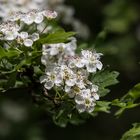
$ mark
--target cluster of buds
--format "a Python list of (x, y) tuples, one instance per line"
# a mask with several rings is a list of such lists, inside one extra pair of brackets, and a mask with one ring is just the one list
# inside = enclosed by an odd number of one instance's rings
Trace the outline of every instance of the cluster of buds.
[(102, 69), (102, 64), (100, 61), (100, 57), (102, 54), (86, 50), (82, 50), (80, 55), (76, 55), (75, 51), (77, 46), (76, 43), (76, 39), (71, 37), (71, 41), (68, 43), (48, 44), (43, 45), (41, 63), (46, 66), (45, 75), (41, 76), (40, 78), (40, 82), (44, 84), (44, 88), (47, 90), (56, 89), (56, 88), (60, 89), (70, 98), (74, 100), (76, 108), (80, 112), (78, 113), (87, 112), (89, 113), (93, 111), (96, 104), (96, 100), (100, 99), (98, 93), (97, 95), (98, 90), (98, 86), (92, 83), (89, 79), (89, 75), (92, 73), (96, 73), (97, 69), (100, 70)]
[(37, 41), (39, 38), (39, 32), (40, 32), (39, 28), (36, 28), (35, 32), (34, 32), (31, 34), (28, 33), (28, 31), (24, 30), (24, 25), (31, 26), (29, 25), (33, 24), (37, 27), (39, 27), (44, 21), (46, 17), (49, 20), (53, 19), (57, 17), (57, 14), (54, 10), (54, 12), (47, 10), (41, 11), (41, 12), (36, 10), (32, 10), (32, 11), (25, 13), (17, 12), (19, 13), (15, 13), (7, 20), (9, 21), (3, 22), (0, 26), (0, 40), (9, 41), (17, 40), (15, 41), (19, 44), (22, 44), (26, 46), (27, 47), (31, 47), (35, 41)]

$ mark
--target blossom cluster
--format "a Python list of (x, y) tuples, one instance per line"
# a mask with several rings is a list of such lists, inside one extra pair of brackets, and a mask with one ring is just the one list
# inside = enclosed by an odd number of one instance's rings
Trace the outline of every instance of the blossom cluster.
[(90, 33), (88, 27), (78, 19), (74, 17), (75, 10), (74, 9), (74, 8), (65, 4), (64, 5), (65, 0), (0, 0), (0, 18), (5, 21), (6, 20), (10, 17), (12, 13), (19, 12), (27, 13), (33, 9), (37, 10), (37, 9), (41, 10), (42, 9), (48, 9), (52, 10), (54, 9), (59, 13), (59, 17), (63, 23), (67, 25), (67, 24), (72, 26), (75, 31), (77, 32), (80, 37), (84, 38), (88, 38), (88, 37)]
[[(44, 84), (44, 88), (47, 90), (55, 89), (56, 90), (58, 89), (62, 91), (62, 96), (66, 95), (66, 96), (74, 101), (77, 109), (80, 113), (85, 112), (89, 112), (89, 113), (93, 111), (96, 104), (96, 100), (100, 99), (99, 98), (98, 91), (98, 86), (92, 83), (89, 79), (91, 73), (95, 74), (97, 70), (102, 70), (102, 64), (100, 61), (100, 57), (102, 54), (87, 50), (82, 50), (80, 55), (76, 54), (77, 43), (75, 37), (70, 37), (67, 43), (45, 44), (42, 45), (42, 53), (41, 62), (45, 67), (45, 75), (40, 77), (40, 83)], [(43, 23), (45, 19), (49, 20), (57, 18), (57, 12), (53, 11), (45, 10), (41, 11), (35, 10), (31, 11), (26, 13), (18, 12), (13, 14), (7, 21), (3, 22), (0, 26), (0, 40), (13, 44), (17, 47), (19, 45), (23, 45), (26, 47), (32, 47), (34, 42), (38, 40), (42, 34), (42, 32), (39, 27)], [(35, 27), (35, 29), (31, 30), (31, 27)]]
[[(33, 44), (33, 43), (39, 39), (39, 33), (40, 31), (38, 27), (41, 25), (46, 17), (48, 20), (53, 19), (57, 17), (57, 13), (54, 11), (45, 10), (40, 12), (41, 11), (33, 10), (31, 11), (26, 13), (18, 12), (13, 14), (8, 20), (8, 21), (3, 22), (0, 26), (0, 40), (9, 41), (17, 40), (15, 41), (19, 44), (23, 44), (27, 47), (31, 47)], [(35, 32), (31, 33), (28, 32), (30, 31), (25, 31), (24, 29), (24, 25), (31, 26), (29, 25), (34, 24), (36, 28)]]
[(55, 89), (58, 88), (62, 90), (69, 98), (74, 100), (76, 107), (79, 112), (80, 113), (84, 112), (88, 112), (89, 113), (93, 111), (96, 104), (96, 100), (100, 99), (98, 93), (97, 95), (98, 90), (98, 86), (92, 83), (89, 79), (90, 74), (93, 73), (95, 74), (97, 70), (101, 70), (102, 68), (102, 64), (100, 61), (100, 57), (102, 54), (87, 50), (82, 50), (80, 55), (77, 55), (75, 52), (77, 46), (76, 43), (76, 39), (74, 38), (70, 38), (70, 42), (68, 43), (47, 44), (44, 44), (42, 50), (42, 56), (41, 60), (42, 64), (46, 67), (45, 73), (46, 74), (40, 77), (40, 82), (44, 84), (44, 88), (47, 90)]

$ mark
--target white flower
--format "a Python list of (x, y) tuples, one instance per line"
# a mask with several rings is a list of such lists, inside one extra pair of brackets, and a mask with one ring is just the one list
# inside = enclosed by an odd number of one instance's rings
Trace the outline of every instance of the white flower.
[(86, 50), (84, 50), (81, 52), (83, 60), (86, 66), (88, 72), (93, 73), (95, 73), (97, 69), (101, 70), (102, 68), (102, 63), (99, 61), (100, 57), (101, 54), (99, 52), (99, 54), (95, 52), (93, 52)]
[(48, 56), (46, 55), (42, 55), (41, 59), (41, 63), (46, 66), (48, 62)]
[(66, 85), (71, 87), (75, 85), (76, 81), (76, 76), (72, 70), (65, 65), (62, 65), (61, 68), (61, 74), (63, 78), (65, 81)]
[(17, 32), (10, 31), (6, 31), (5, 34), (5, 39), (8, 40), (12, 40), (17, 39), (15, 38), (19, 35), (18, 34)]
[(93, 94), (92, 92), (92, 96), (93, 96), (95, 100), (99, 100), (99, 95), (98, 94), (94, 92)]
[(41, 13), (37, 13), (39, 14), (36, 14), (34, 21), (34, 22), (38, 24), (42, 22), (44, 18), (42, 14)]
[(7, 21), (9, 22), (3, 22), (0, 26), (0, 31), (3, 35), (5, 40), (12, 40), (16, 39), (18, 35), (18, 30), (19, 32), (20, 28), (15, 22)]
[(91, 112), (94, 110), (95, 103), (95, 99), (91, 96), (91, 92), (90, 89), (85, 89), (81, 91), (83, 92), (82, 93), (75, 96), (76, 107), (77, 109), (80, 113), (85, 112), (85, 111), (90, 113)]
[(82, 113), (85, 112), (86, 108), (87, 107), (83, 104), (76, 104), (76, 109), (80, 112), (78, 113)]
[(26, 32), (22, 32), (18, 35), (23, 39), (24, 39), (28, 38), (28, 33)]
[(63, 83), (63, 79), (61, 75), (58, 70), (60, 68), (54, 68), (54, 66), (51, 67), (53, 68), (49, 68), (50, 72), (48, 71), (46, 71), (46, 75), (45, 76), (41, 76), (40, 79), (40, 83), (45, 83), (45, 88), (47, 89), (51, 89), (54, 85), (59, 86)]
[(44, 12), (43, 10), (43, 15), (49, 19), (53, 19), (57, 17), (57, 12), (53, 11), (45, 10)]
[(49, 90), (54, 86), (54, 82), (49, 79), (47, 79), (44, 85), (45, 88)]
[(37, 41), (39, 38), (39, 34), (38, 33), (34, 33), (31, 35), (31, 39), (34, 41)]
[(64, 89), (66, 93), (67, 93), (70, 98), (74, 98), (76, 96), (74, 95), (80, 94), (81, 90), (80, 91), (79, 87), (75, 86), (73, 87), (65, 85), (65, 89)]
[(98, 86), (93, 84), (91, 86), (91, 92), (97, 92), (98, 90)]
[(83, 60), (83, 59), (77, 57), (75, 60), (75, 63), (76, 67), (81, 68), (83, 68), (85, 64)]
[(25, 39), (24, 41), (24, 45), (27, 47), (31, 47), (33, 45), (33, 41), (30, 39)]

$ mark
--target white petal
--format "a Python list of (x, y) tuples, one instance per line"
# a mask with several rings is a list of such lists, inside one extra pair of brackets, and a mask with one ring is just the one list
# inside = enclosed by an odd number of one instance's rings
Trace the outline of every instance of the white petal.
[(35, 18), (34, 22), (38, 24), (42, 22), (44, 18), (42, 14), (38, 14)]
[(44, 86), (46, 89), (51, 89), (54, 85), (54, 83), (50, 80), (46, 81), (46, 82)]
[(75, 68), (75, 64), (72, 60), (70, 63), (69, 61), (68, 67), (71, 68)]
[(64, 91), (65, 89), (66, 94), (67, 93), (71, 91), (71, 87), (70, 87), (66, 85)]
[(89, 113), (93, 112), (95, 108), (93, 107), (95, 106), (90, 106), (86, 108), (86, 111)]
[(102, 69), (103, 65), (100, 61), (97, 60), (96, 62), (96, 66), (100, 71)]
[(92, 93), (93, 96), (95, 100), (99, 100), (99, 95), (96, 93)]
[(37, 33), (33, 33), (31, 36), (31, 37), (33, 41), (37, 41), (39, 38), (39, 34)]
[(23, 39), (24, 39), (28, 38), (28, 33), (26, 32), (22, 32), (18, 35)]
[(85, 63), (82, 63), (84, 62), (80, 59), (76, 59), (75, 63), (76, 67), (80, 68), (84, 67)]
[(58, 48), (54, 47), (52, 47), (50, 51), (50, 55), (55, 56), (53, 55), (57, 55), (59, 52)]
[(33, 41), (30, 39), (25, 39), (24, 41), (24, 45), (27, 47), (31, 47), (33, 45)]
[(82, 96), (85, 98), (91, 98), (91, 93), (90, 89), (85, 89), (83, 90), (82, 91)]
[(75, 102), (78, 104), (85, 104), (85, 101), (83, 97), (79, 95), (76, 95), (75, 98)]
[(97, 85), (93, 85), (92, 83), (91, 92), (97, 92), (98, 90), (98, 86)]
[(47, 79), (46, 75), (42, 76), (40, 78), (40, 83), (42, 83), (46, 82), (46, 77)]
[(85, 84), (82, 80), (78, 81), (77, 79), (76, 84), (80, 89), (81, 89), (85, 88)]
[(57, 12), (53, 11), (45, 10), (44, 12), (43, 10), (43, 15), (49, 19), (53, 19), (57, 17)]
[(56, 75), (55, 82), (55, 84), (61, 84), (63, 81), (62, 77), (60, 75)]
[(66, 80), (66, 84), (67, 86), (71, 86), (71, 87), (75, 85), (75, 80), (73, 79), (68, 79), (70, 80)]
[(41, 62), (44, 66), (45, 65), (48, 63), (48, 56), (47, 55), (43, 55), (41, 58)]
[(81, 104), (77, 104), (76, 107), (79, 112), (80, 113), (85, 112), (86, 108), (85, 105)]
[(96, 68), (94, 64), (91, 63), (86, 65), (87, 69), (88, 72), (92, 73), (96, 72)]
[(23, 20), (23, 22), (29, 25), (33, 23), (34, 21), (35, 20), (29, 17), (25, 17)]
[(11, 31), (8, 31), (4, 34), (6, 34), (5, 39), (8, 40), (14, 40), (17, 36), (18, 35), (16, 31), (15, 33)]

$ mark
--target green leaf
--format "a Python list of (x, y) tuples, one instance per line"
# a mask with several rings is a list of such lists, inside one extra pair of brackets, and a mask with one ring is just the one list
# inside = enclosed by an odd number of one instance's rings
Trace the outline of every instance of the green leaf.
[(140, 83), (136, 85), (127, 93), (133, 98), (136, 99), (140, 97)]
[(132, 102), (130, 102), (124, 105), (126, 106), (121, 108), (115, 113), (115, 116), (119, 117), (126, 109), (129, 109), (134, 108), (140, 105), (140, 104), (136, 104)]
[(0, 59), (5, 56), (6, 56), (6, 51), (5, 53), (4, 47), (3, 49), (0, 45)]
[(17, 72), (16, 71), (14, 72), (9, 76), (9, 80), (7, 81), (6, 88), (9, 88), (14, 87), (14, 86), (16, 82)]
[(140, 123), (135, 123), (134, 125), (133, 123), (133, 128), (132, 128), (128, 131), (122, 136), (121, 140), (140, 140)]
[(97, 74), (95, 74), (92, 78), (93, 83), (94, 83), (99, 86), (99, 92), (98, 92), (101, 97), (106, 95), (106, 94), (110, 92), (110, 90), (106, 88), (109, 86), (114, 85), (118, 83), (117, 76), (118, 78), (119, 73), (115, 71), (109, 72), (111, 71), (99, 71), (101, 72), (97, 72)]
[(9, 50), (2, 48), (0, 45), (0, 59), (2, 59), (4, 57), (10, 58), (13, 57), (17, 57), (23, 52), (21, 51), (16, 48), (12, 48), (8, 49)]
[(47, 34), (43, 36), (45, 37), (41, 37), (43, 38), (39, 41), (43, 44), (48, 43), (48, 44), (59, 43), (60, 43), (68, 41), (68, 38), (76, 34), (75, 32), (68, 32), (62, 31), (58, 31), (53, 33), (52, 33), (48, 35)]
[(110, 113), (110, 106), (111, 102), (103, 101), (97, 101), (97, 103), (95, 107), (95, 110), (93, 111), (98, 112), (103, 112)]
[(112, 105), (119, 107), (121, 108), (115, 113), (116, 116), (120, 116), (126, 109), (129, 109), (134, 108), (140, 105), (140, 103), (136, 103), (135, 101), (139, 98), (140, 98), (140, 83), (136, 85), (135, 85), (129, 92), (120, 99), (116, 99), (112, 101)]

